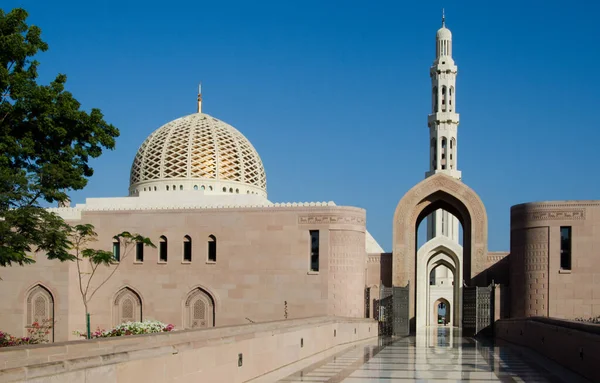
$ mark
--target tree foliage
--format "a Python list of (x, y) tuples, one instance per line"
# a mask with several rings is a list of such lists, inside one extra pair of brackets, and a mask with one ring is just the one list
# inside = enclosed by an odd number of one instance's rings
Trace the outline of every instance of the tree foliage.
[[(130, 255), (132, 250), (137, 243), (141, 243), (145, 246), (156, 247), (150, 239), (139, 234), (135, 234), (125, 231), (115, 236), (114, 239), (118, 241), (120, 250), (119, 259), (117, 260), (112, 252), (103, 250), (94, 249), (89, 247), (90, 243), (97, 241), (97, 235), (92, 224), (81, 224), (73, 226), (70, 236), (72, 244), (72, 248), (76, 261), (79, 280), (79, 287), (86, 314), (89, 313), (89, 303), (98, 290), (114, 275), (123, 261)], [(92, 284), (94, 277), (98, 276), (97, 272), (100, 266), (112, 268), (109, 274), (104, 277), (97, 285)]]
[(0, 154), (0, 254), (0, 266), (29, 263), (34, 261), (26, 256), (29, 251), (44, 251), (50, 259), (73, 260), (73, 255), (69, 254), (69, 228), (61, 218), (39, 206), (42, 201), (53, 202), (67, 200), (67, 191), (83, 189), (93, 172), (88, 160), (101, 156), (103, 149), (113, 149), (119, 133), (114, 126), (105, 122), (102, 112), (95, 108), (88, 112), (81, 110), (81, 106), (71, 93), (65, 90), (66, 76), (60, 73), (49, 85), (37, 85), (37, 69), (39, 64), (33, 57), (48, 49), (48, 45), (42, 40), (40, 27), (26, 24), (27, 12), (22, 9), (15, 9), (7, 13), (0, 9)]

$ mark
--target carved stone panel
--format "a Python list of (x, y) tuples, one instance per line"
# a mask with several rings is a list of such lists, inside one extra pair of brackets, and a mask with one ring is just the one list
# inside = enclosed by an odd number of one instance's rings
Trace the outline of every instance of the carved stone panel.
[(510, 274), (513, 308), (514, 316), (548, 316), (548, 295), (549, 227), (537, 227), (516, 230), (511, 231), (511, 276)]

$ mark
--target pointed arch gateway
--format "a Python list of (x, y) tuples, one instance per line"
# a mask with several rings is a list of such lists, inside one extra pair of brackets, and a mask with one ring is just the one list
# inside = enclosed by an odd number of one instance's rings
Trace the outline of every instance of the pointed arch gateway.
[(408, 191), (401, 199), (395, 211), (393, 227), (393, 286), (410, 286), (409, 315), (410, 329), (414, 331), (416, 323), (417, 272), (428, 272), (418, 268), (416, 260), (417, 229), (422, 220), (435, 211), (442, 208), (457, 217), (463, 227), (463, 252), (462, 275), (464, 281), (454, 282), (471, 286), (477, 285), (482, 286), (487, 282), (484, 274), (487, 252), (487, 216), (485, 208), (480, 198), (472, 189), (462, 182), (444, 174), (438, 173), (420, 182)]

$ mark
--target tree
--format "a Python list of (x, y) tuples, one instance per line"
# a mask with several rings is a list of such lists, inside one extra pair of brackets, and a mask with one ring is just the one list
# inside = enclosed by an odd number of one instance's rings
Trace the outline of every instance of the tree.
[[(132, 249), (139, 243), (145, 246), (156, 247), (149, 238), (144, 237), (138, 234), (132, 234), (126, 231), (113, 237), (119, 241), (120, 254), (116, 254), (120, 259), (115, 259), (115, 254), (109, 251), (93, 249), (88, 247), (90, 243), (97, 241), (97, 234), (94, 230), (94, 226), (90, 224), (81, 224), (73, 226), (70, 238), (76, 262), (79, 280), (79, 287), (88, 323), (88, 339), (89, 337), (89, 303), (96, 293), (115, 273), (121, 264), (130, 254)], [(100, 266), (112, 267), (112, 271), (94, 287), (91, 282), (95, 277)]]
[(74, 260), (74, 256), (70, 254), (69, 227), (59, 216), (46, 210), (40, 206), (41, 201), (53, 202), (67, 200), (67, 191), (83, 189), (94, 170), (88, 164), (89, 159), (99, 157), (105, 149), (113, 149), (119, 132), (114, 126), (104, 121), (102, 111), (94, 108), (88, 113), (80, 109), (81, 105), (65, 88), (66, 76), (60, 73), (49, 85), (38, 85), (36, 81), (38, 62), (32, 58), (49, 47), (41, 38), (41, 30), (36, 26), (28, 26), (26, 22), (28, 14), (24, 9), (15, 9), (7, 13), (0, 9), (0, 154), (0, 254), (0, 266), (6, 266), (16, 263), (22, 265), (34, 261), (27, 254), (33, 251), (44, 251), (49, 259)]

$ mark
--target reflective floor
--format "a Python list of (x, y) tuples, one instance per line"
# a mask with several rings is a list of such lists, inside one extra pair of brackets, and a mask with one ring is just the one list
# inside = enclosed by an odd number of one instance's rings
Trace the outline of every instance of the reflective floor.
[(444, 327), (427, 329), (413, 337), (404, 338), (394, 341), (383, 339), (351, 348), (335, 356), (316, 363), (281, 380), (286, 383), (299, 382), (357, 383), (382, 382), (567, 382), (572, 383), (588, 381), (573, 373), (528, 350), (507, 344), (497, 345), (462, 337), (458, 329)]

